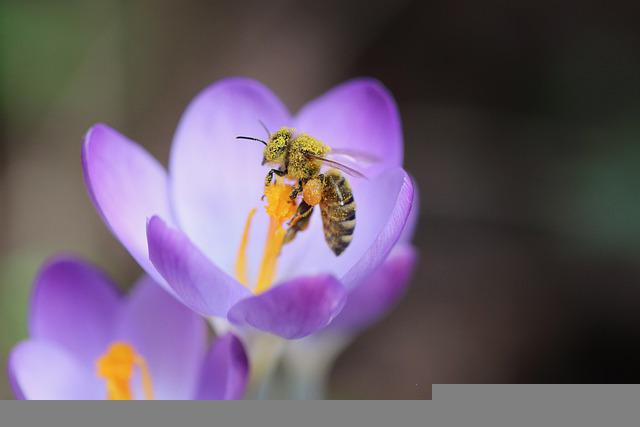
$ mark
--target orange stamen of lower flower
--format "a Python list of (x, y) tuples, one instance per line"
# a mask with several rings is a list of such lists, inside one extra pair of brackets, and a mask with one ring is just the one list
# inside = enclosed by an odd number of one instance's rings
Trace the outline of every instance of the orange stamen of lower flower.
[(107, 350), (96, 362), (97, 375), (106, 381), (107, 393), (107, 400), (133, 400), (133, 394), (131, 388), (131, 382), (135, 367), (139, 369), (142, 381), (144, 399), (153, 400), (153, 390), (151, 376), (146, 362), (144, 358), (135, 352), (132, 346), (123, 342), (114, 342)]
[[(264, 250), (257, 281), (253, 292), (257, 294), (266, 291), (271, 285), (275, 277), (278, 257), (280, 253), (286, 233), (283, 224), (295, 214), (297, 207), (295, 201), (290, 198), (293, 186), (276, 181), (274, 184), (268, 185), (265, 189), (265, 196), (267, 200), (265, 208), (266, 212), (269, 217), (269, 226), (266, 238)], [(250, 211), (246, 222), (236, 263), (236, 276), (239, 281), (244, 284), (248, 282), (246, 270), (246, 253), (248, 237), (251, 220), (256, 209)]]

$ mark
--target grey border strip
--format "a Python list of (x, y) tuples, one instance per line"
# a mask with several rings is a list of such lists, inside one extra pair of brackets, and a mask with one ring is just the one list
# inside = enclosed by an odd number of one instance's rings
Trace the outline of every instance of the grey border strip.
[(370, 427), (378, 425), (388, 427), (413, 426), (423, 426), (431, 401), (253, 401), (219, 402), (194, 401), (178, 402), (49, 402), (5, 401), (0, 403), (0, 426), (15, 427), (58, 427), (102, 427), (133, 427), (154, 426), (184, 427), (191, 426), (224, 427), (281, 427), (294, 426), (298, 427), (365, 426)]
[(527, 426), (640, 426), (640, 386), (634, 385), (433, 385), (433, 401), (316, 401), (165, 402), (0, 402), (0, 426), (14, 427), (97, 426), (170, 426), (174, 427), (201, 426), (283, 427), (374, 426), (396, 427), (413, 426)]

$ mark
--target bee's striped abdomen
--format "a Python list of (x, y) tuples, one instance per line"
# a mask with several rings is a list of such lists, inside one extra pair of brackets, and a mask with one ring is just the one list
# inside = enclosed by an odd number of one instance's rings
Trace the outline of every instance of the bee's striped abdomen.
[(356, 206), (350, 185), (341, 173), (333, 169), (323, 176), (324, 183), (322, 199), (320, 203), (325, 239), (328, 245), (337, 256), (341, 254), (348, 246), (351, 242), (356, 223)]

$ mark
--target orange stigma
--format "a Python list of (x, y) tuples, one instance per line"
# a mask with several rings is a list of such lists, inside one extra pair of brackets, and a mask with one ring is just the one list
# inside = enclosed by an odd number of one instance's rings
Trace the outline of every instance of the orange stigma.
[[(265, 188), (265, 196), (267, 200), (265, 208), (266, 212), (269, 217), (269, 226), (266, 238), (264, 250), (256, 285), (253, 292), (258, 294), (269, 289), (275, 277), (277, 262), (287, 230), (282, 225), (295, 214), (297, 207), (295, 201), (289, 198), (294, 187), (277, 181)], [(246, 254), (248, 237), (250, 225), (255, 209), (249, 213), (245, 226), (236, 262), (236, 277), (242, 283), (247, 285), (247, 265)]]
[(153, 400), (153, 390), (151, 378), (147, 364), (144, 358), (135, 352), (132, 346), (124, 342), (116, 342), (111, 344), (105, 353), (96, 362), (97, 375), (106, 381), (107, 395), (107, 400), (133, 400), (133, 394), (131, 388), (131, 382), (134, 372), (134, 368), (138, 368), (141, 374), (144, 398), (147, 400)]

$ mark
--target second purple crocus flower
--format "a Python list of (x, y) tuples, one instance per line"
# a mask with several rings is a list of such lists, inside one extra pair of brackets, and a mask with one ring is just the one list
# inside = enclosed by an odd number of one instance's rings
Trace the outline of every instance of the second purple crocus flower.
[(116, 286), (98, 270), (85, 262), (72, 258), (58, 258), (45, 265), (35, 282), (31, 303), (29, 324), (30, 338), (16, 345), (10, 354), (8, 367), (9, 375), (16, 397), (23, 399), (67, 400), (118, 399), (239, 399), (243, 397), (248, 376), (248, 362), (241, 342), (230, 333), (220, 338), (207, 350), (206, 322), (168, 295), (147, 277), (140, 280), (127, 297), (119, 295)]

